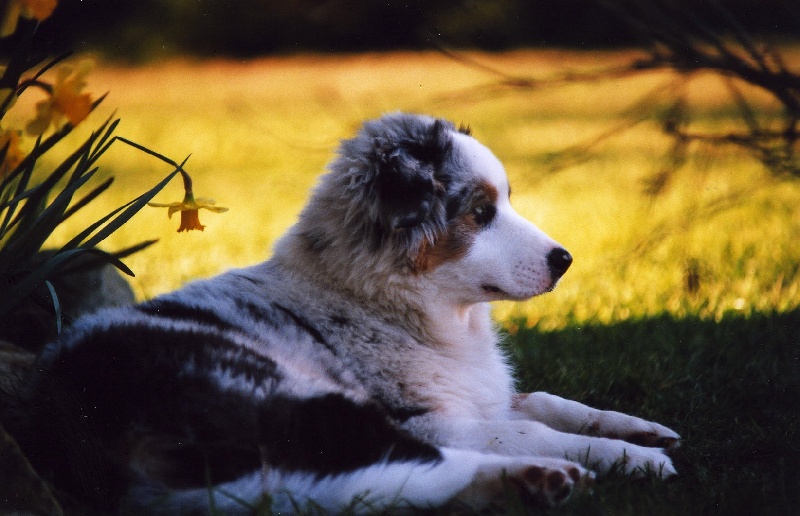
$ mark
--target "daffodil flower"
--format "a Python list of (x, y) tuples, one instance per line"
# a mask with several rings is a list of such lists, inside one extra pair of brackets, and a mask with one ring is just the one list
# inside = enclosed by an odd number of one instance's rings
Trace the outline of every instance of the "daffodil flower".
[[(8, 88), (0, 88), (0, 117), (12, 107), (15, 103), (17, 98), (15, 90)], [(0, 73), (4, 73), (4, 69), (0, 68)]]
[(13, 34), (16, 30), (18, 20), (20, 16), (37, 20), (42, 21), (49, 18), (57, 5), (57, 0), (11, 0), (6, 7), (6, 11), (0, 27), (0, 37), (5, 37)]
[(0, 164), (0, 180), (17, 168), (24, 157), (24, 153), (19, 149), (20, 135), (19, 131), (11, 130), (0, 131), (0, 150), (4, 150), (5, 153)]
[(88, 116), (92, 108), (91, 96), (87, 93), (80, 93), (86, 85), (86, 78), (92, 67), (91, 61), (84, 61), (75, 66), (62, 66), (59, 70), (54, 84), (48, 98), (36, 104), (37, 117), (27, 125), (27, 132), (35, 137), (42, 134), (52, 125), (58, 127), (63, 117), (74, 127)]
[(195, 230), (203, 231), (205, 227), (199, 222), (199, 209), (206, 209), (215, 213), (222, 213), (228, 211), (228, 208), (215, 206), (215, 200), (202, 198), (195, 199), (193, 193), (191, 179), (187, 173), (181, 170), (184, 182), (185, 194), (183, 201), (165, 204), (150, 202), (147, 204), (152, 207), (164, 207), (168, 208), (168, 219), (176, 212), (181, 212), (181, 222), (177, 232)]

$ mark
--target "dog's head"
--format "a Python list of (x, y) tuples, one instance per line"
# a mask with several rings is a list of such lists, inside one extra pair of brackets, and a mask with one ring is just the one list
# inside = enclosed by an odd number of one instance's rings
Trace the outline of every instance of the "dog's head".
[(421, 278), (438, 288), (441, 295), (451, 295), (456, 302), (467, 303), (501, 299), (524, 299), (551, 290), (570, 265), (573, 258), (563, 248), (515, 211), (509, 201), (510, 190), (504, 169), (495, 156), (464, 129), (458, 129), (449, 122), (419, 115), (395, 114), (365, 123), (357, 137), (342, 142), (340, 153), (301, 217), (301, 233), (309, 248), (317, 252), (341, 256), (365, 277), (376, 267)]

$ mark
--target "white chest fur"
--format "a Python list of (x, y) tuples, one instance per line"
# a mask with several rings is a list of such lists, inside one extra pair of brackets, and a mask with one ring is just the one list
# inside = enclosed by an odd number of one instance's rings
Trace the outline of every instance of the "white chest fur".
[(428, 371), (428, 378), (420, 378), (421, 382), (429, 382), (428, 389), (435, 391), (434, 403), (437, 409), (452, 416), (486, 419), (505, 419), (509, 414), (511, 396), (513, 392), (513, 380), (507, 360), (497, 345), (498, 337), (490, 317), (488, 304), (476, 304), (462, 310), (448, 310), (443, 308), (430, 312), (437, 316), (432, 321), (437, 343), (431, 349), (430, 363), (421, 369)]

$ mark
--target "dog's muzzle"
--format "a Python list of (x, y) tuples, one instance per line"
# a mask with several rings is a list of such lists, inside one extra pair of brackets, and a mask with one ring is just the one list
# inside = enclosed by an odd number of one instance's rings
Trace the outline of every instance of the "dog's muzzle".
[(569, 252), (562, 248), (554, 248), (547, 254), (547, 263), (552, 277), (554, 281), (560, 278), (568, 270), (572, 263), (573, 259)]

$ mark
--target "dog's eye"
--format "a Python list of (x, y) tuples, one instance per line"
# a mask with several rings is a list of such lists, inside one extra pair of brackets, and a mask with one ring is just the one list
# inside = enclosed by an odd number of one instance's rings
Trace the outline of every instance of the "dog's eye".
[(489, 203), (486, 203), (475, 206), (472, 210), (472, 215), (474, 216), (475, 222), (479, 225), (484, 226), (490, 223), (493, 219), (496, 213), (496, 209), (494, 205)]

